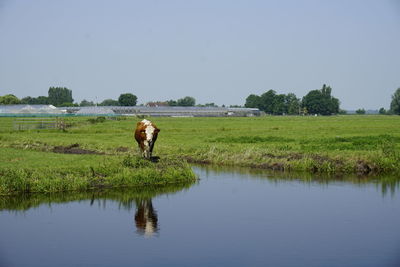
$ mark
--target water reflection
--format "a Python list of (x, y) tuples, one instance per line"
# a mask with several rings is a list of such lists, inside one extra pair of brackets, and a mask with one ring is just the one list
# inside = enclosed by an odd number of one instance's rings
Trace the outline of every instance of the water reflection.
[(158, 231), (159, 230), (158, 225), (158, 218), (156, 210), (153, 208), (152, 201), (151, 199), (137, 199), (136, 202), (135, 222), (138, 234), (148, 237), (154, 236)]
[(375, 180), (361, 177), (326, 177), (246, 169), (194, 167), (200, 178), (199, 186), (191, 187), (189, 192), (168, 197), (158, 197), (164, 194), (175, 194), (191, 186), (150, 187), (82, 193), (46, 194), (34, 194), (15, 197), (0, 197), (0, 266), (128, 266), (134, 264), (140, 266), (211, 266), (398, 266), (399, 245), (400, 203), (399, 195), (382, 200), (379, 189), (386, 188), (389, 196), (392, 187), (394, 194), (398, 192), (398, 180), (383, 177)]
[(198, 164), (194, 168), (204, 172), (206, 176), (212, 176), (216, 173), (220, 173), (229, 174), (233, 177), (243, 178), (244, 177), (252, 179), (266, 179), (277, 184), (286, 182), (297, 181), (304, 183), (313, 184), (326, 185), (342, 183), (349, 183), (360, 187), (374, 184), (381, 193), (383, 197), (387, 196), (389, 193), (392, 197), (399, 191), (400, 185), (400, 174), (373, 176), (326, 174), (320, 174), (301, 172), (288, 172), (268, 170), (254, 168), (250, 168), (227, 166), (220, 166), (202, 165)]
[(31, 209), (44, 205), (51, 207), (55, 204), (74, 202), (89, 202), (89, 206), (97, 205), (106, 209), (107, 201), (118, 202), (118, 208), (130, 211), (136, 210), (132, 213), (134, 220), (135, 232), (142, 236), (148, 237), (157, 236), (159, 229), (157, 212), (153, 206), (152, 199), (157, 196), (174, 194), (183, 190), (187, 190), (192, 184), (182, 184), (178, 185), (156, 186), (119, 189), (111, 189), (102, 191), (88, 192), (50, 193), (52, 194), (24, 194), (12, 196), (0, 196), (0, 211), (24, 212)]

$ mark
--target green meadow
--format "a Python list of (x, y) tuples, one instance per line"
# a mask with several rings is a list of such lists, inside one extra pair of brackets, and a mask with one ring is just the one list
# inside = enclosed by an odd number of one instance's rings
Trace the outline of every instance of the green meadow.
[(311, 173), (347, 174), (370, 175), (394, 173), (400, 171), (400, 116), (366, 115), (346, 115), (342, 116), (275, 116), (240, 118), (229, 117), (215, 118), (180, 118), (160, 117), (150, 118), (161, 130), (152, 155), (160, 156), (160, 162), (154, 163), (140, 159), (133, 133), (136, 123), (141, 119), (134, 117), (117, 117), (102, 119), (84, 117), (66, 118), (67, 130), (32, 130), (18, 131), (12, 130), (13, 118), (0, 118), (0, 173), (1, 177), (0, 192), (6, 194), (17, 191), (42, 192), (81, 190), (91, 188), (181, 182), (187, 179), (193, 181), (195, 176), (186, 162), (257, 168), (285, 171), (302, 171)]

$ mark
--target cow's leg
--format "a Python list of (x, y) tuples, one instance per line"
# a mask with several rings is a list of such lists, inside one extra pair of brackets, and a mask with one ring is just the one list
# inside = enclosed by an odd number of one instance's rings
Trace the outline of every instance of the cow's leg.
[(150, 159), (150, 148), (149, 141), (145, 140), (147, 141), (144, 141), (143, 153), (144, 158), (149, 159)]
[(152, 156), (153, 149), (154, 145), (154, 142), (151, 142), (150, 145), (149, 153), (150, 159)]
[(139, 152), (142, 157), (146, 158), (146, 150), (145, 146), (141, 143), (138, 144), (139, 150)]

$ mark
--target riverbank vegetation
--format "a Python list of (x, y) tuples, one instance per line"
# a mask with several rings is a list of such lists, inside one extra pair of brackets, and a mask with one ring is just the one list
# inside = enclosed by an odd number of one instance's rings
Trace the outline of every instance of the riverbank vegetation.
[[(132, 155), (118, 156), (107, 155), (100, 153), (92, 153), (68, 154), (51, 151), (42, 151), (29, 149), (11, 148), (1, 148), (0, 187), (0, 195), (8, 195), (17, 193), (83, 191), (98, 189), (149, 186), (164, 186), (172, 184), (190, 184), (196, 181), (196, 177), (188, 163), (168, 158), (163, 158), (156, 163)], [(82, 149), (78, 151), (91, 151)], [(59, 145), (54, 149), (60, 149)]]
[(169, 141), (162, 144), (166, 146), (159, 152), (178, 155), (192, 162), (242, 166), (279, 170), (289, 170), (304, 171), (314, 173), (338, 173), (375, 174), (395, 172), (400, 171), (400, 116), (377, 116), (333, 116), (327, 117), (301, 116), (271, 116), (256, 118), (186, 118), (174, 123), (172, 118), (158, 122), (160, 128), (173, 128), (169, 131), (164, 131), (164, 137)]
[(375, 185), (377, 189), (381, 192), (382, 196), (390, 195), (393, 196), (399, 191), (400, 185), (399, 175), (393, 174), (368, 175), (346, 174), (338, 175), (334, 173), (318, 173), (290, 171), (291, 172), (267, 170), (258, 168), (237, 167), (216, 165), (195, 164), (192, 166), (200, 168), (207, 173), (223, 173), (225, 177), (229, 177), (229, 173), (233, 176), (239, 174), (252, 179), (256, 179), (267, 180), (274, 183), (284, 183), (290, 181), (297, 181), (303, 184), (315, 185), (315, 184), (324, 186), (346, 184), (351, 184), (358, 187), (362, 187), (371, 185)]
[[(149, 183), (155, 176), (156, 183), (171, 182), (177, 177), (195, 177), (182, 162), (238, 166), (288, 171), (302, 171), (313, 173), (350, 174), (369, 175), (400, 172), (400, 116), (369, 115), (361, 116), (274, 116), (243, 118), (151, 118), (161, 130), (153, 152), (162, 159), (158, 163), (145, 162), (134, 157), (137, 153), (137, 145), (133, 138), (133, 130), (139, 118), (131, 117), (108, 118), (104, 120), (83, 117), (67, 119), (66, 123), (67, 127), (65, 131), (55, 130), (38, 130), (12, 131), (12, 118), (0, 118), (1, 190), (8, 193), (20, 188), (24, 191), (58, 191), (48, 183), (38, 183), (37, 179), (56, 181), (60, 190), (72, 190), (105, 186)], [(134, 168), (140, 164), (145, 164), (145, 168)], [(75, 177), (84, 177), (82, 184)]]

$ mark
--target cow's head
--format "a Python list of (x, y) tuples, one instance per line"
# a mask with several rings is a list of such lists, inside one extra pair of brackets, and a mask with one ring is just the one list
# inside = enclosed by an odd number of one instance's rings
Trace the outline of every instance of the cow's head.
[(159, 132), (160, 130), (150, 121), (145, 119), (140, 122), (137, 123), (137, 125), (135, 133), (135, 138), (138, 143), (140, 149), (142, 154), (144, 158), (150, 159), (152, 155), (153, 148)]

